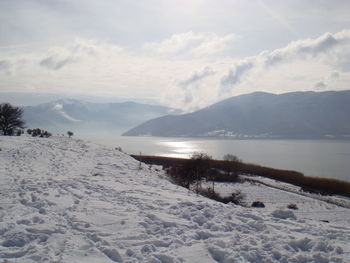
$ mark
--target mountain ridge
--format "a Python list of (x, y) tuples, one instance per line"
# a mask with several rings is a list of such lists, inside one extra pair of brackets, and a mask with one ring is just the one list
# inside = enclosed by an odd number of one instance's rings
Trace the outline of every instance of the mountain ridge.
[(23, 107), (23, 118), (26, 122), (26, 126), (32, 128), (39, 127), (54, 132), (65, 132), (68, 130), (78, 131), (80, 133), (92, 133), (101, 132), (114, 134), (118, 134), (150, 119), (177, 111), (176, 110), (163, 106), (132, 102), (133, 101), (122, 102), (100, 103), (90, 102), (73, 99), (68, 99), (64, 98), (34, 106), (27, 106)]
[(350, 135), (350, 90), (344, 91), (306, 92), (295, 92), (280, 94), (274, 94), (262, 92), (258, 92), (232, 97), (219, 102), (197, 111), (190, 113), (176, 116), (172, 115), (157, 118), (146, 122), (124, 133), (123, 136), (138, 136), (143, 135), (172, 137), (218, 137), (241, 138), (317, 138), (342, 137)]

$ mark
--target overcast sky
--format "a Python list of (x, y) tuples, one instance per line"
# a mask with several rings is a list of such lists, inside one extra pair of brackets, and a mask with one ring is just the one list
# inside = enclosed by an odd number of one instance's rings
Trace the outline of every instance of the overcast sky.
[(194, 110), (234, 95), (260, 91), (279, 93), (295, 91), (349, 90), (350, 73), (350, 1), (324, 0), (305, 1), (283, 0), (143, 0), (0, 0), (0, 92), (25, 92), (99, 96), (146, 99), (174, 107), (189, 110)]

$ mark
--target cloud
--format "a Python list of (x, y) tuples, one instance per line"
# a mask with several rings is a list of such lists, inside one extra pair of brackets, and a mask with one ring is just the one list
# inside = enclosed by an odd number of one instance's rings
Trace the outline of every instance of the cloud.
[(350, 43), (350, 30), (344, 30), (334, 34), (326, 33), (319, 37), (315, 39), (306, 39), (293, 42), (283, 48), (275, 50), (271, 52), (264, 52), (259, 55), (264, 61), (266, 66), (273, 66), (279, 63), (285, 62), (289, 60), (295, 59), (306, 58), (313, 58), (326, 53), (330, 51), (336, 47), (347, 45)]
[[(222, 78), (220, 84), (219, 94), (231, 94), (234, 87), (235, 87), (242, 82), (243, 78), (249, 78), (248, 72), (255, 71), (260, 72), (260, 76), (268, 73), (272, 70), (276, 70), (287, 64), (295, 63), (299, 64), (300, 69), (293, 69), (293, 71), (299, 71), (308, 64), (308, 61), (312, 61), (320, 66), (321, 65), (327, 65), (331, 68), (346, 71), (350, 70), (350, 52), (346, 51), (350, 49), (350, 30), (344, 30), (333, 34), (326, 33), (315, 39), (306, 39), (293, 42), (282, 48), (270, 52), (265, 51), (255, 56), (245, 58), (235, 62), (234, 64)], [(329, 86), (331, 76), (328, 76), (327, 79), (319, 81), (312, 85), (314, 89), (324, 89)], [(334, 71), (333, 79), (339, 77), (339, 73)], [(277, 75), (275, 79), (279, 78)], [(317, 74), (316, 70), (314, 73)]]
[[(203, 90), (201, 90), (201, 82), (205, 80), (207, 78), (211, 76), (214, 76), (216, 73), (211, 67), (207, 66), (200, 71), (195, 71), (191, 76), (186, 79), (179, 82), (178, 82), (177, 86), (181, 88), (182, 90), (178, 93), (181, 94), (182, 99), (181, 102), (184, 107), (188, 110), (192, 110), (197, 109), (198, 102), (196, 102), (196, 98), (201, 98), (203, 94)], [(193, 107), (191, 104), (195, 104), (197, 105)]]
[(9, 70), (10, 70), (11, 66), (11, 65), (10, 61), (6, 60), (0, 60), (0, 71), (5, 71), (5, 72)]
[(240, 82), (242, 77), (250, 70), (254, 67), (254, 65), (253, 61), (249, 59), (250, 60), (244, 60), (239, 62), (231, 68), (227, 74), (221, 79), (220, 88), (220, 94), (226, 93), (232, 89), (232, 87)]
[[(1, 88), (10, 90), (94, 95), (115, 96), (126, 98), (144, 98), (156, 100), (169, 106), (190, 111), (207, 106), (227, 97), (257, 91), (280, 93), (298, 90), (337, 89), (343, 89), (348, 88), (350, 73), (346, 73), (341, 65), (350, 61), (349, 44), (349, 34), (347, 30), (332, 34), (328, 33), (314, 39), (300, 40), (270, 52), (266, 51), (255, 56), (239, 58), (225, 57), (198, 56), (192, 55), (211, 41), (204, 41), (205, 37), (200, 38), (201, 33), (192, 33), (187, 35), (189, 39), (198, 37), (197, 41), (184, 40), (178, 47), (172, 42), (167, 46), (159, 42), (158, 48), (168, 47), (168, 55), (160, 56), (154, 54), (155, 48), (148, 54), (145, 49), (129, 48), (123, 48), (111, 42), (85, 39), (72, 40), (61, 45), (47, 46), (0, 48), (0, 70), (4, 71), (9, 67), (14, 74), (0, 74)], [(176, 34), (181, 39), (188, 33)], [(216, 54), (208, 49), (201, 49), (210, 54)], [(225, 49), (223, 54), (231, 49)]]
[(314, 89), (317, 90), (324, 90), (328, 87), (327, 86), (324, 82), (320, 81), (322, 82), (318, 82), (314, 85)]
[(212, 68), (207, 66), (202, 71), (196, 72), (195, 72), (188, 78), (179, 82), (178, 85), (182, 87), (186, 87), (195, 83), (197, 83), (204, 79), (208, 77), (216, 74), (216, 73)]
[(79, 45), (73, 44), (75, 45), (70, 46), (56, 47), (52, 48), (44, 58), (40, 60), (39, 65), (48, 69), (53, 70), (59, 70), (66, 66), (67, 65), (76, 62), (79, 58), (79, 49), (80, 51)]
[(78, 62), (82, 58), (90, 56), (94, 56), (98, 53), (109, 51), (118, 51), (122, 50), (121, 48), (116, 46), (103, 44), (93, 41), (77, 39), (68, 45), (61, 47), (54, 47), (39, 63), (40, 66), (47, 68), (51, 70), (59, 70), (66, 66), (66, 65)]
[(340, 77), (340, 73), (336, 71), (332, 71), (334, 72), (330, 73), (329, 78), (328, 76), (329, 80), (333, 81), (339, 79)]
[(48, 57), (40, 61), (40, 65), (49, 69), (54, 70), (58, 70), (65, 66), (66, 65), (73, 62), (74, 61), (72, 57), (68, 57), (63, 59), (58, 59), (53, 56)]
[(177, 34), (172, 35), (171, 37), (160, 42), (148, 43), (144, 45), (144, 50), (153, 54), (161, 56), (166, 56), (184, 58), (199, 58), (205, 56), (218, 56), (227, 55), (232, 46), (238, 37), (233, 34), (229, 34), (224, 36), (220, 36), (212, 32), (196, 33), (189, 31), (189, 32)]
[(320, 81), (319, 81), (314, 85), (314, 89), (317, 90), (323, 90), (331, 88), (340, 78), (341, 74), (339, 72), (335, 71), (334, 71), (330, 73)]

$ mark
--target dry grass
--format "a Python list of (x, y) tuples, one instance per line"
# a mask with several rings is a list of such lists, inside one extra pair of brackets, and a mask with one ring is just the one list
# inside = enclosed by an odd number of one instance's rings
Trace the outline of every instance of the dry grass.
[[(350, 182), (343, 181), (335, 179), (312, 177), (308, 177), (299, 172), (295, 171), (277, 169), (251, 164), (240, 162), (229, 162), (221, 160), (206, 160), (206, 165), (209, 165), (213, 171), (222, 171), (222, 173), (214, 173), (211, 177), (214, 181), (227, 182), (233, 182), (237, 181), (236, 173), (256, 176), (260, 176), (269, 178), (299, 186), (305, 191), (307, 191), (322, 194), (335, 194), (350, 197)], [(184, 167), (189, 160), (189, 159), (154, 156), (139, 156), (133, 155), (134, 158), (145, 163), (152, 164), (161, 165), (166, 168), (173, 167)], [(236, 171), (230, 175), (226, 173), (229, 164)]]

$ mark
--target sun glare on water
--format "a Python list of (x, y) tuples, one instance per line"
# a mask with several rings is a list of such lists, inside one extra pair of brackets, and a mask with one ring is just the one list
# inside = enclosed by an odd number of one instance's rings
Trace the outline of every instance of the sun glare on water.
[(186, 141), (163, 141), (158, 143), (163, 146), (164, 146), (169, 149), (169, 154), (166, 156), (173, 157), (190, 158), (193, 153), (199, 151), (199, 150), (192, 142)]

